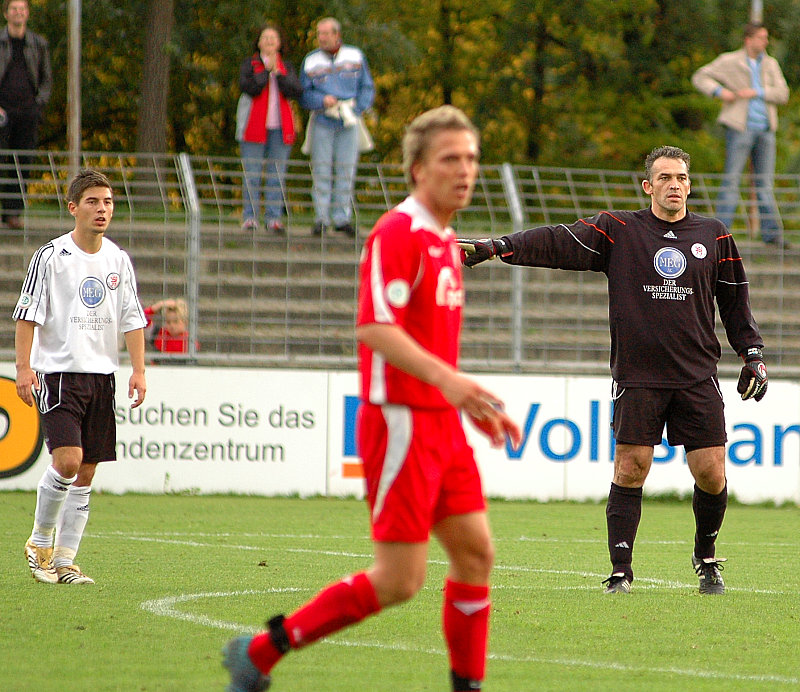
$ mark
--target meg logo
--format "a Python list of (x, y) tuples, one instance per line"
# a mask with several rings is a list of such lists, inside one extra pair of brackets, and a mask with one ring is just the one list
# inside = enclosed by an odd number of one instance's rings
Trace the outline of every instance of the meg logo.
[(106, 291), (104, 283), (95, 277), (87, 277), (81, 283), (79, 288), (81, 301), (88, 309), (93, 309), (99, 306), (104, 300)]
[(654, 267), (657, 273), (662, 277), (666, 279), (674, 279), (682, 275), (686, 269), (687, 263), (685, 256), (677, 249), (670, 247), (661, 248), (655, 255), (654, 260)]

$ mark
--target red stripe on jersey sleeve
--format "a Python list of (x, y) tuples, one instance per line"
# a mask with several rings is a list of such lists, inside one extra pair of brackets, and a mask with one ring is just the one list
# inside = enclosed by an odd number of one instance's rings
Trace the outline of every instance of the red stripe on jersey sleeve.
[(613, 244), (614, 240), (610, 238), (607, 233), (594, 224), (592, 224), (583, 219), (579, 219), (583, 224), (595, 229), (597, 231), (603, 235)]
[(622, 225), (626, 225), (626, 223), (620, 219), (609, 212), (607, 211), (603, 211), (599, 214), (604, 214), (609, 216), (615, 220)]

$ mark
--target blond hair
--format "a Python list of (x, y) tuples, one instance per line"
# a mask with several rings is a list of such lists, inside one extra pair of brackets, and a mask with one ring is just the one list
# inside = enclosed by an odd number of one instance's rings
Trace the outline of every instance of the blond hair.
[(184, 322), (188, 322), (188, 307), (186, 301), (182, 297), (174, 300), (174, 305), (164, 306), (163, 310), (165, 318), (169, 314), (173, 314)]
[(415, 189), (416, 184), (413, 178), (412, 169), (414, 165), (423, 160), (435, 135), (443, 131), (458, 131), (465, 130), (471, 132), (474, 136), (479, 146), (480, 138), (478, 130), (466, 115), (459, 109), (450, 105), (444, 105), (425, 112), (415, 118), (410, 124), (407, 129), (402, 142), (403, 160), (403, 169), (405, 177), (410, 189)]

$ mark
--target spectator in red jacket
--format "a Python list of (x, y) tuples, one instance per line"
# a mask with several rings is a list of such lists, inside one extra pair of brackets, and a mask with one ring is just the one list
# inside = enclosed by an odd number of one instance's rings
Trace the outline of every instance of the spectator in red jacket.
[(239, 142), (244, 171), (243, 192), (243, 229), (257, 231), (262, 197), (261, 183), (262, 169), (266, 160), (267, 170), (264, 194), (266, 227), (274, 233), (284, 234), (282, 184), (290, 151), (296, 137), (296, 133), (289, 98), (300, 98), (302, 87), (293, 66), (282, 58), (281, 30), (276, 24), (268, 23), (261, 27), (253, 55), (244, 60), (240, 68), (239, 86), (242, 92), (237, 105), (236, 138)]

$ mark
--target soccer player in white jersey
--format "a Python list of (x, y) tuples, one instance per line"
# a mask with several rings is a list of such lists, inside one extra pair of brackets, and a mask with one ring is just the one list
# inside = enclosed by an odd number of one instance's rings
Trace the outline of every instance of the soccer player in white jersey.
[(38, 485), (33, 531), (25, 546), (25, 557), (34, 579), (43, 583), (86, 584), (95, 583), (74, 562), (88, 518), (91, 486), (98, 462), (116, 460), (116, 427), (114, 409), (115, 371), (119, 369), (118, 335), (123, 332), (132, 367), (127, 394), (135, 408), (143, 402), (146, 393), (144, 328), (147, 322), (137, 295), (135, 275), (128, 255), (104, 235), (113, 216), (114, 204), (112, 186), (104, 175), (94, 170), (81, 170), (68, 187), (68, 208), (75, 220), (75, 229), (38, 248), (31, 261), (13, 317), (16, 321), (16, 386), (19, 397), (29, 406), (37, 404), (51, 460)]
[[(479, 136), (465, 114), (449, 105), (426, 112), (412, 122), (403, 140), (404, 168), (412, 191), (408, 199), (379, 218), (362, 252), (357, 328), (362, 405), (358, 425), (358, 447), (364, 466), (374, 549), (374, 565), (326, 587), (292, 614), (270, 619), (267, 632), (233, 639), (225, 646), (223, 663), (231, 672), (230, 692), (263, 691), (270, 683), (270, 671), (286, 651), (304, 646), (393, 605), (409, 600), (424, 584), (430, 533), (444, 546), (449, 562), (443, 593), (443, 629), (449, 654), (453, 691), (480, 690), (484, 676), (490, 607), (489, 581), (493, 552), (480, 476), (458, 415), (461, 409), (496, 446), (502, 444), (507, 434), (516, 445), (522, 436), (518, 427), (502, 410), (496, 397), (457, 370), (463, 291), (459, 253), (449, 224), (455, 212), (469, 205), (478, 169)], [(401, 680), (392, 686), (404, 689), (408, 686)]]

